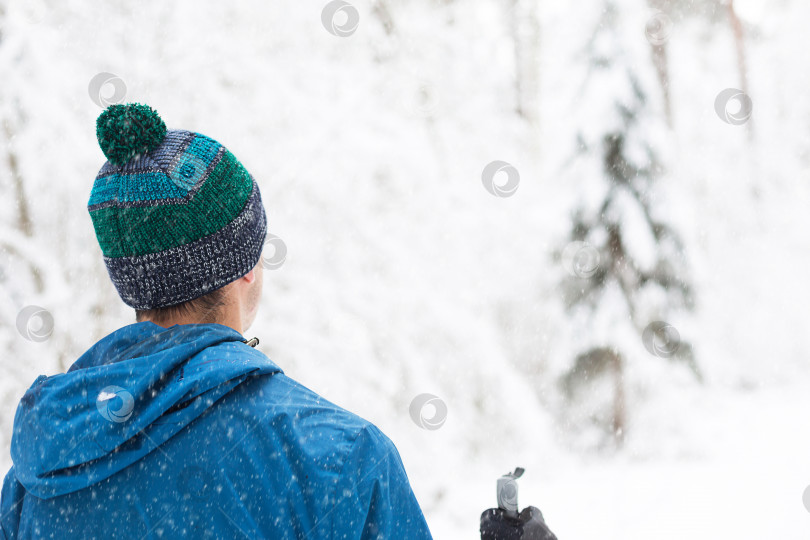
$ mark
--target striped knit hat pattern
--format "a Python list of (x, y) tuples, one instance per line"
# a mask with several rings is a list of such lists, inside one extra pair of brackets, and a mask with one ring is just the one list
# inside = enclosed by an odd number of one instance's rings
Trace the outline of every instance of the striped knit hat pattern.
[(145, 105), (132, 103), (111, 105), (99, 116), (96, 126), (97, 138), (107, 160), (96, 177), (89, 199), (88, 208), (109, 275), (123, 301), (135, 309), (151, 309), (175, 305), (205, 295), (247, 274), (259, 261), (265, 239), (267, 224), (258, 184), (232, 153), (216, 141), (201, 134), (180, 130), (168, 130), (157, 112)]

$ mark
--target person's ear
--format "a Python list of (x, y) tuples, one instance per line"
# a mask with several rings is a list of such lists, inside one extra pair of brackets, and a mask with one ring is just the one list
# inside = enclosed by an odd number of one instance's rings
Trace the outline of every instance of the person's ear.
[(256, 277), (256, 274), (254, 269), (252, 269), (241, 278), (244, 279), (248, 282), (246, 283), (251, 283), (255, 281)]

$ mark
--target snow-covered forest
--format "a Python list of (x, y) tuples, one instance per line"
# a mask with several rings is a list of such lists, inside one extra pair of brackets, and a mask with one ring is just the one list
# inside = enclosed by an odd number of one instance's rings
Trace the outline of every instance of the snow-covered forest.
[(104, 160), (95, 137), (95, 120), (107, 104), (134, 101), (154, 106), (169, 127), (207, 134), (229, 147), (261, 186), (270, 234), (260, 313), (245, 337), (258, 336), (261, 349), (289, 375), (331, 401), (377, 424), (397, 445), (432, 532), (437, 539), (476, 539), (480, 512), (495, 505), (495, 479), (518, 466), (525, 467), (519, 503), (540, 507), (559, 539), (805, 539), (810, 533), (809, 353), (810, 253), (810, 58), (805, 52), (810, 6), (805, 0), (589, 0), (585, 2), (506, 0), (143, 2), (0, 0), (0, 469), (6, 474), (16, 403), (38, 375), (65, 371), (94, 342), (136, 319), (110, 283), (86, 207), (93, 180)]

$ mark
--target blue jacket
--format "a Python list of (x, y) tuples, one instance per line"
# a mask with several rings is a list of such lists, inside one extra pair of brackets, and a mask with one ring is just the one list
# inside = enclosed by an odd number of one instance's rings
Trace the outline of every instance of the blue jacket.
[(23, 397), (16, 412), (11, 450), (13, 466), (4, 481), (0, 501), (0, 535), (4, 538), (142, 538), (401, 539), (415, 540), (432, 538), (395, 446), (376, 426), (327, 401), (285, 375), (267, 356), (245, 343), (237, 331), (219, 324), (175, 325), (166, 329), (148, 321), (121, 328), (96, 343), (64, 374), (38, 378)]

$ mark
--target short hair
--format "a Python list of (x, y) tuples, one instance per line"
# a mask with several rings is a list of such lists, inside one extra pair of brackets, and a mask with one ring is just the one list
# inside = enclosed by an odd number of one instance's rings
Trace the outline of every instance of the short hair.
[(206, 323), (216, 322), (220, 313), (226, 302), (226, 296), (225, 287), (221, 287), (203, 296), (181, 303), (163, 307), (143, 310), (135, 309), (137, 323), (147, 320), (157, 323), (164, 323), (181, 316), (196, 316), (200, 318), (199, 323)]

